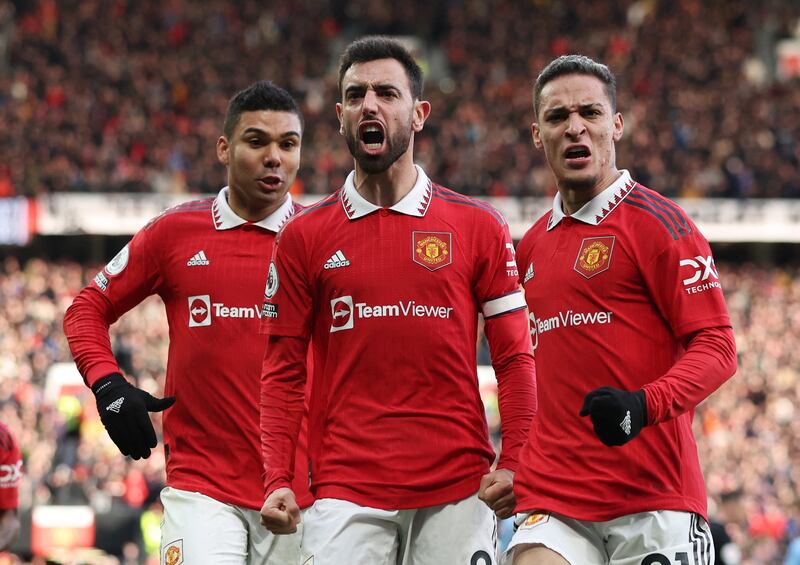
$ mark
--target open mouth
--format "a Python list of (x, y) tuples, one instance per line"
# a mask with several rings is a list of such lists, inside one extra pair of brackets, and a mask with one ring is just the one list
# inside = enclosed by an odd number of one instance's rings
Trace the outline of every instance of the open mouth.
[(282, 180), (279, 176), (273, 175), (268, 175), (259, 179), (258, 180), (259, 184), (268, 189), (277, 189), (282, 184)]
[(382, 126), (378, 123), (374, 122), (369, 122), (371, 123), (362, 124), (359, 129), (359, 135), (360, 139), (368, 151), (374, 151), (378, 150), (383, 146), (385, 139), (385, 134)]
[(567, 149), (564, 154), (566, 159), (570, 160), (573, 159), (581, 159), (588, 158), (591, 154), (588, 148), (583, 146), (576, 146)]

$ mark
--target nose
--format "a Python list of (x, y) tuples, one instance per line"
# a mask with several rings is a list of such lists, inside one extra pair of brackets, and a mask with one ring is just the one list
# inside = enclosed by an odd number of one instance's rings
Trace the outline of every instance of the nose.
[(281, 164), (281, 155), (280, 150), (277, 143), (270, 143), (264, 148), (263, 160), (264, 166), (268, 168), (278, 168)]
[(585, 130), (585, 125), (580, 115), (575, 112), (570, 113), (567, 123), (566, 135), (572, 138), (576, 138), (580, 136)]
[(372, 89), (368, 89), (364, 97), (362, 107), (362, 115), (373, 115), (377, 114), (377, 100), (378, 100), (376, 92)]

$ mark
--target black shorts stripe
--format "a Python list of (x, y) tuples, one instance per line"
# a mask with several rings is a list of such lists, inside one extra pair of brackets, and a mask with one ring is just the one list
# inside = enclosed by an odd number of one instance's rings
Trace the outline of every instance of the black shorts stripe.
[(637, 190), (630, 195), (640, 201), (646, 201), (656, 208), (661, 210), (671, 219), (673, 223), (684, 236), (690, 234), (692, 231), (679, 209), (676, 211), (677, 206), (673, 207), (668, 205), (668, 200), (662, 197), (651, 194), (642, 190)]
[(630, 194), (623, 202), (624, 204), (644, 210), (658, 219), (670, 233), (674, 240), (680, 239), (672, 225), (670, 221), (663, 217), (660, 213), (653, 209), (647, 204), (639, 202), (631, 198)]
[(712, 565), (713, 545), (713, 541), (710, 535), (710, 530), (703, 527), (700, 516), (695, 513), (692, 513), (690, 524), (689, 538), (692, 544), (694, 552), (694, 560), (697, 565)]
[(691, 542), (693, 549), (694, 561), (695, 565), (701, 565), (701, 563), (699, 555), (700, 551), (699, 546), (699, 542), (694, 528), (696, 519), (696, 514), (692, 514), (690, 519), (689, 540)]
[(714, 553), (714, 541), (711, 537), (711, 528), (709, 528), (707, 524), (705, 528), (703, 527), (704, 519), (701, 523), (699, 515), (695, 521), (695, 523), (702, 539), (705, 550), (705, 565), (713, 565), (711, 561), (712, 556)]

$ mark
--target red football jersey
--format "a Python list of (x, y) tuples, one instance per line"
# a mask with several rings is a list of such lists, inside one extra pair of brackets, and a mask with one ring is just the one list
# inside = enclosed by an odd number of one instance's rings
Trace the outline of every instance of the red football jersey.
[[(619, 179), (569, 218), (562, 211), (558, 194), (552, 210), (531, 227), (518, 246), (518, 263), (528, 306), (537, 367), (540, 406), (523, 451), (515, 482), (519, 510), (544, 510), (583, 520), (604, 521), (628, 514), (659, 509), (692, 511), (706, 515), (706, 493), (692, 430), (693, 408), (672, 418), (669, 405), (689, 386), (709, 394), (721, 383), (697, 374), (693, 383), (659, 380), (681, 358), (686, 337), (704, 328), (731, 326), (710, 247), (695, 225), (676, 204), (631, 180), (626, 170)], [(586, 393), (603, 385), (631, 391), (645, 389), (649, 422), (640, 435), (622, 447), (607, 447), (595, 436), (590, 418), (578, 416)]]
[[(504, 218), (489, 206), (432, 183), (418, 166), (418, 180), (410, 192), (395, 205), (385, 209), (371, 204), (354, 189), (352, 172), (342, 189), (290, 220), (279, 235), (265, 296), (262, 328), (271, 335), (311, 338), (314, 364), (308, 431), (312, 490), (315, 496), (345, 499), (361, 505), (382, 508), (413, 508), (447, 503), (474, 494), (494, 459), (477, 382), (476, 336), (479, 311), (487, 318), (487, 334), (495, 361), (504, 360), (498, 375), (499, 386), (516, 399), (506, 402), (501, 394), (504, 446), (500, 465), (513, 469), (534, 409), (534, 375), (523, 296), (518, 285), (513, 249)], [(265, 430), (267, 439), (280, 435), (283, 415), (291, 412), (290, 387), (281, 374), (268, 381), (269, 407), (276, 425)], [(267, 442), (267, 489), (285, 485), (290, 475), (280, 442)]]
[[(88, 385), (113, 372), (121, 372), (110, 347), (108, 329), (119, 317), (150, 295), (158, 294), (165, 304), (170, 334), (165, 393), (178, 399), (163, 415), (164, 447), (167, 457), (167, 485), (180, 489), (200, 492), (219, 501), (259, 510), (264, 499), (259, 431), (259, 401), (260, 377), (265, 341), (258, 331), (264, 284), (264, 272), (271, 259), (275, 233), (300, 207), (287, 198), (284, 204), (270, 216), (254, 224), (238, 217), (228, 204), (225, 187), (217, 197), (186, 203), (167, 210), (144, 227), (79, 294), (65, 316), (64, 327), (76, 364)], [(306, 481), (299, 475), (296, 487), (301, 505), (310, 504)], [(305, 468), (305, 456), (298, 454), (298, 467)]]
[(15, 509), (18, 507), (18, 492), (22, 471), (22, 459), (18, 445), (11, 431), (2, 423), (0, 423), (0, 510)]

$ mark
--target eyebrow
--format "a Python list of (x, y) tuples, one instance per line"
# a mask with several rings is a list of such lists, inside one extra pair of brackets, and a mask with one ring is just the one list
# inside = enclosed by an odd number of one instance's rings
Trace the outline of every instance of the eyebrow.
[[(583, 104), (578, 105), (578, 110), (585, 110), (589, 109), (598, 108), (603, 109), (603, 104), (600, 102), (593, 102), (589, 103)], [(545, 113), (564, 111), (570, 110), (566, 105), (560, 105), (552, 108), (545, 109)]]
[[(254, 127), (249, 127), (242, 132), (242, 136), (252, 133), (265, 136), (269, 136), (268, 132), (260, 128)], [(279, 134), (279, 138), (297, 137), (301, 137), (300, 133), (292, 130)]]
[(344, 89), (345, 95), (351, 92), (358, 92), (367, 90), (371, 86), (377, 91), (394, 90), (400, 92), (401, 88), (392, 83), (359, 83), (357, 84), (351, 85)]

